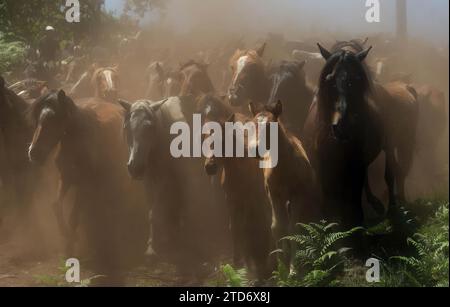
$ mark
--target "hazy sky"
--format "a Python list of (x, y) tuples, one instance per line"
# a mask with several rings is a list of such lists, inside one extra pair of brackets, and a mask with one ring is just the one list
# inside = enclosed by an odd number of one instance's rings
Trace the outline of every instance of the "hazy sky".
[[(364, 17), (367, 9), (365, 6), (366, 0), (169, 0), (166, 22), (180, 31), (186, 31), (199, 26), (215, 29), (225, 28), (235, 31), (241, 31), (279, 32), (288, 33), (296, 29), (300, 29), (306, 32), (310, 30), (334, 30), (354, 33), (369, 32), (386, 32), (395, 30), (395, 0), (380, 0), (381, 6), (381, 22), (370, 24), (366, 22)], [(412, 36), (420, 36), (436, 43), (448, 45), (449, 27), (449, 0), (407, 0), (409, 19), (409, 31)], [(120, 10), (124, 0), (106, 0), (107, 9)]]

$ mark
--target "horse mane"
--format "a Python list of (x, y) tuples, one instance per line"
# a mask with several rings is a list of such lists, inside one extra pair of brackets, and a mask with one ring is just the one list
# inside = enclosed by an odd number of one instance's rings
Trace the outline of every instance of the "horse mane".
[(273, 74), (285, 72), (289, 72), (295, 75), (298, 75), (299, 71), (298, 67), (299, 61), (295, 61), (283, 60), (276, 65), (272, 65), (269, 69), (270, 74)]
[[(364, 46), (368, 39), (367, 39), (363, 41), (359, 39), (353, 39), (349, 41), (338, 41), (332, 46), (331, 51), (333, 53), (341, 51), (348, 51), (354, 53), (358, 53), (364, 51), (365, 47), (366, 46)], [(370, 75), (370, 76), (374, 75), (373, 71), (374, 70), (365, 63), (363, 65), (366, 71), (366, 73)]]
[(206, 94), (203, 94), (198, 97), (196, 107), (197, 111), (202, 112), (210, 102), (214, 102), (213, 103), (212, 107), (215, 107), (218, 112), (217, 112), (220, 117), (227, 117), (234, 113), (234, 110), (228, 105), (219, 97), (215, 94), (210, 93)]
[(351, 48), (357, 53), (358, 53), (364, 50), (364, 43), (357, 39), (352, 39), (354, 40), (346, 41), (339, 41), (335, 43), (331, 49), (331, 52), (334, 53), (347, 48)]
[(56, 90), (51, 90), (46, 93), (42, 95), (33, 102), (30, 106), (27, 113), (27, 118), (30, 124), (35, 125), (37, 118), (37, 117), (40, 112), (45, 106), (45, 105), (49, 104), (49, 98), (52, 96), (58, 95)]

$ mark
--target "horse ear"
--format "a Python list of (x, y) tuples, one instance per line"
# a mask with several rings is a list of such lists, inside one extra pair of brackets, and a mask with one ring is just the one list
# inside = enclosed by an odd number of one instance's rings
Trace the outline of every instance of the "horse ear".
[(255, 104), (252, 100), (249, 104), (249, 109), (253, 116), (255, 116), (259, 113)]
[(229, 118), (228, 118), (226, 122), (230, 123), (234, 123), (235, 122), (236, 114), (234, 113), (232, 114), (231, 114)]
[(128, 102), (124, 100), (120, 99), (119, 98), (118, 102), (125, 110), (128, 114), (130, 112), (131, 108), (131, 103)]
[(58, 101), (62, 103), (64, 103), (66, 99), (66, 97), (67, 97), (65, 92), (64, 90), (60, 90), (57, 95)]
[(60, 90), (57, 95), (58, 102), (59, 102), (62, 107), (67, 113), (67, 114), (71, 114), (72, 111), (75, 106), (75, 105), (71, 98), (67, 96), (64, 90)]
[(259, 57), (263, 57), (264, 53), (267, 43), (265, 41), (262, 46), (259, 47), (256, 51)]
[(369, 48), (363, 51), (359, 52), (356, 56), (360, 62), (363, 62), (365, 60), (372, 48), (372, 46), (369, 47)]
[(363, 41), (362, 44), (364, 47), (366, 45), (369, 39), (367, 36)]
[(156, 112), (157, 111), (168, 101), (168, 99), (164, 99), (166, 100), (163, 100), (154, 104), (151, 105), (152, 110)]
[(332, 55), (328, 50), (323, 47), (318, 43), (317, 45), (318, 45), (320, 52), (322, 56), (325, 60), (328, 60), (331, 56)]
[(275, 104), (270, 105), (266, 107), (268, 111), (272, 113), (275, 117), (276, 118), (278, 119), (281, 115), (283, 111), (283, 106), (281, 101), (279, 99), (278, 102)]

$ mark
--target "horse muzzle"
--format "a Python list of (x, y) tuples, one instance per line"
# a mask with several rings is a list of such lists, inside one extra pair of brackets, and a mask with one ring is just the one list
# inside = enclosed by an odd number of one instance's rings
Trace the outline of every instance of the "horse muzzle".
[(128, 171), (131, 177), (136, 180), (143, 180), (145, 175), (145, 171), (146, 169), (144, 165), (140, 165), (133, 160), (129, 160), (131, 161), (127, 163)]
[(217, 163), (213, 162), (207, 162), (204, 167), (206, 172), (208, 176), (214, 176), (216, 175), (218, 171), (218, 167)]
[(28, 157), (30, 162), (34, 164), (37, 164), (42, 165), (45, 161), (45, 159), (46, 155), (44, 151), (39, 149), (39, 148), (32, 145), (31, 145), (28, 152)]

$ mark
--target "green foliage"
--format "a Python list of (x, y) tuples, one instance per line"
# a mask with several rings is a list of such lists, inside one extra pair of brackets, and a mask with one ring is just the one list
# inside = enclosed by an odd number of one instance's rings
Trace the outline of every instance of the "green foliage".
[(231, 287), (245, 287), (249, 285), (249, 282), (247, 277), (247, 273), (246, 269), (237, 269), (239, 270), (234, 269), (231, 265), (227, 264), (226, 265), (222, 265), (220, 271), (223, 277), (224, 277), (225, 285)]
[(294, 269), (291, 273), (280, 260), (277, 271), (273, 275), (279, 286), (303, 286), (310, 287), (331, 286), (336, 285), (335, 279), (339, 274), (343, 272), (347, 259), (346, 255), (350, 248), (339, 248), (339, 243), (344, 240), (363, 230), (360, 226), (344, 232), (338, 232), (334, 231), (339, 225), (335, 223), (328, 223), (324, 221), (319, 223), (299, 224), (300, 229), (299, 233), (282, 239), (295, 243), (297, 250), (294, 260)]
[(410, 256), (395, 256), (390, 258), (392, 265), (396, 269), (388, 271), (387, 273), (399, 275), (403, 285), (422, 287), (449, 287), (449, 228), (448, 211), (449, 213), (448, 202), (439, 208), (426, 226), (422, 227), (419, 232), (412, 237), (408, 239), (408, 244), (414, 249), (414, 255)]
[(18, 65), (22, 64), (24, 61), (25, 53), (26, 53), (24, 44), (20, 42), (16, 41), (10, 41), (6, 40), (5, 35), (0, 32), (0, 74), (3, 74)]
[(94, 26), (101, 20), (100, 1), (94, 0), (90, 0), (80, 1), (81, 6), (80, 10), (82, 22), (78, 23), (68, 23), (65, 19), (65, 0), (50, 1), (46, 0), (36, 0), (32, 1), (26, 0), (5, 0), (0, 5), (0, 28), (5, 32), (14, 35), (14, 37), (32, 44), (37, 42), (42, 36), (45, 26), (50, 25), (54, 26), (63, 38), (71, 37), (75, 32), (84, 33), (90, 28)]

